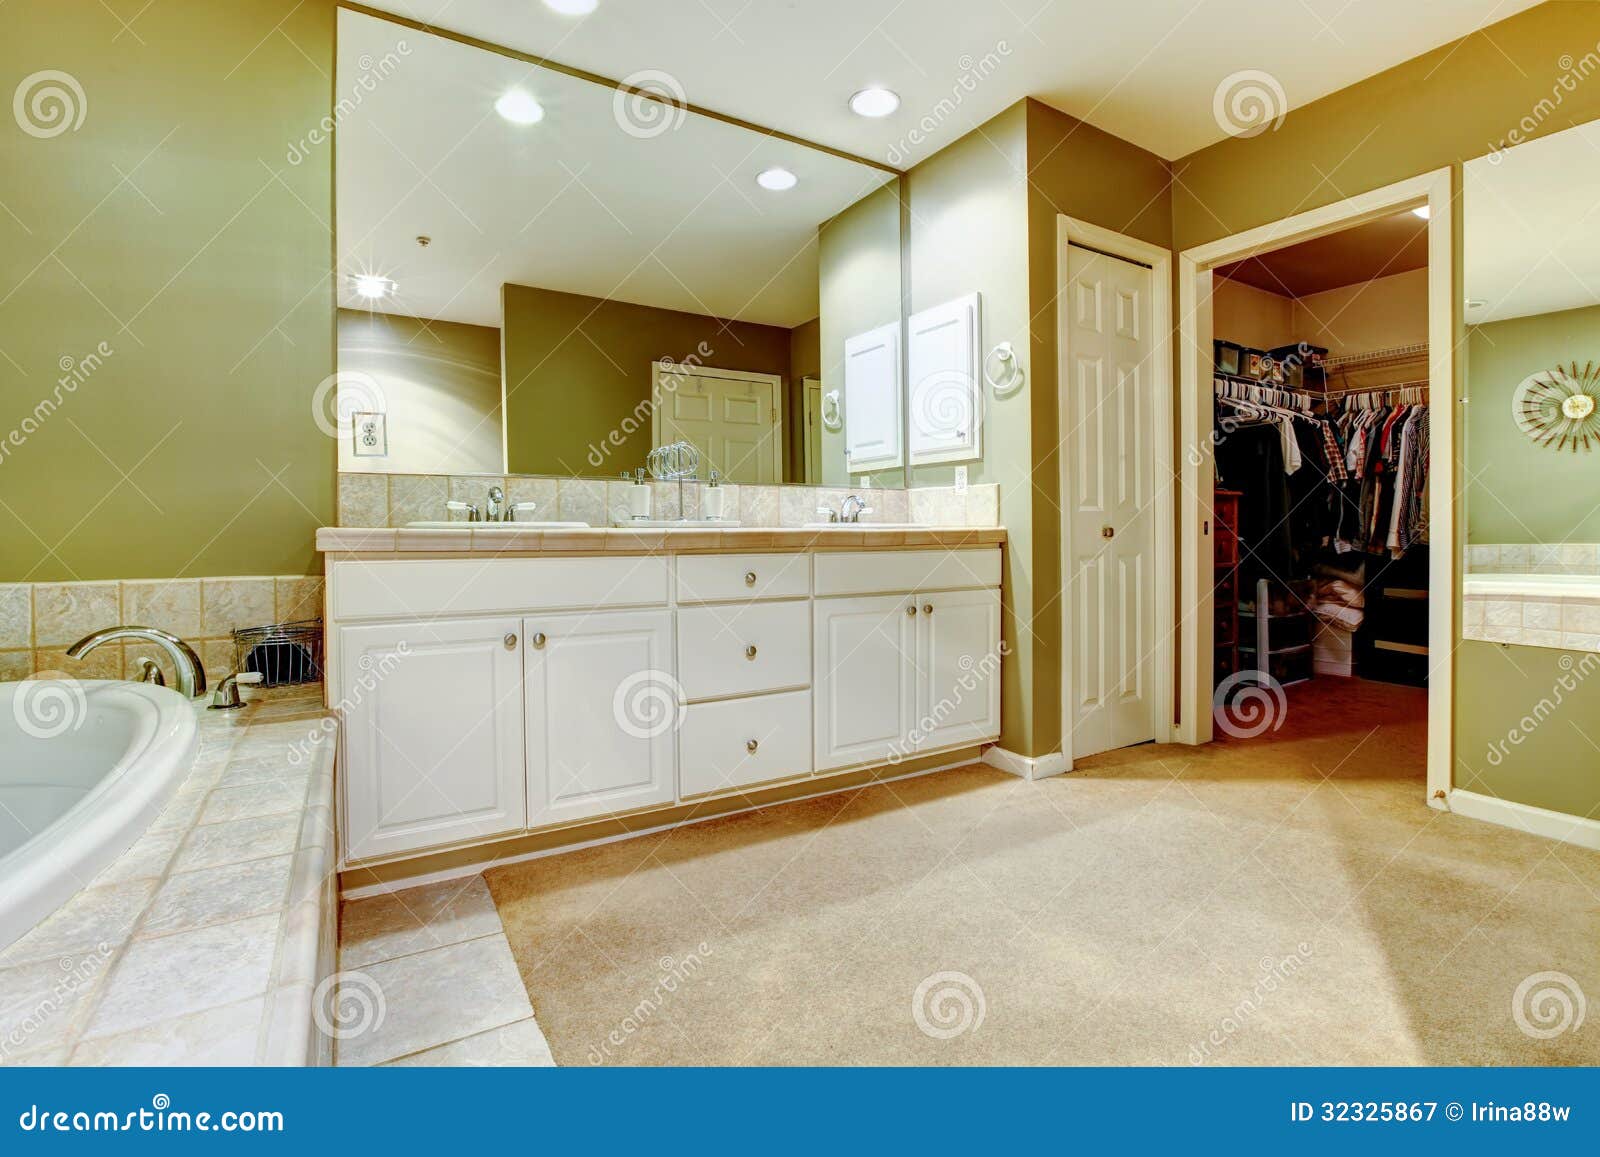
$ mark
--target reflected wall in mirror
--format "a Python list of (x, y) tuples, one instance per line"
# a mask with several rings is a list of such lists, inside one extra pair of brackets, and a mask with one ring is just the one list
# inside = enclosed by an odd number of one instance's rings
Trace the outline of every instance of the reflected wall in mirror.
[[(1464, 173), (1467, 416), (1466, 433), (1469, 580), (1474, 573), (1600, 575), (1600, 439), (1600, 416), (1600, 216), (1594, 213), (1596, 189), (1600, 189), (1600, 125), (1597, 121), (1469, 162)], [(1561, 625), (1555, 621), (1534, 628), (1545, 643), (1559, 642)]]
[(749, 484), (862, 485), (848, 458), (843, 394), (850, 350), (863, 334), (894, 331), (895, 367), (850, 399), (857, 411), (894, 424), (882, 434), (896, 451), (870, 460), (872, 486), (902, 485), (903, 406), (898, 368), (901, 285), (899, 177), (892, 171), (677, 106), (653, 102), (596, 80), (345, 9), (339, 13), (339, 92), (361, 94), (339, 115), (337, 160), (340, 415), (382, 411), (386, 448), (357, 428), (340, 441), (340, 472), (435, 474), (504, 473), (616, 479), (645, 467), (651, 449), (682, 439), (699, 449), (699, 476)]

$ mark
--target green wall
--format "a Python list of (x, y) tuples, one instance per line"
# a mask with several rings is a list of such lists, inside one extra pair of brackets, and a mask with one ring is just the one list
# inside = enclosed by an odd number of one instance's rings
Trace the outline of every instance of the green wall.
[(1517, 543), (1600, 542), (1600, 477), (1593, 452), (1559, 452), (1536, 444), (1519, 429), (1512, 416), (1513, 393), (1526, 377), (1560, 364), (1600, 362), (1600, 307), (1589, 307), (1472, 326), (1466, 331), (1467, 392), (1465, 460), (1471, 465), (1465, 484), (1468, 542)]
[[(11, 0), (5, 7), (0, 69), (7, 95), (39, 68), (66, 71), (82, 87), (84, 115), (80, 126), (45, 139), (29, 135), (8, 114), (0, 128), (0, 441), (0, 580), (48, 580), (320, 572), (313, 530), (333, 520), (335, 444), (314, 421), (313, 397), (334, 368), (331, 148), (312, 146), (300, 164), (289, 164), (287, 151), (329, 113), (334, 62), (332, 0), (168, 0), (124, 13), (132, 32), (101, 4)], [(61, 367), (82, 364), (78, 379)]]
[[(618, 472), (643, 466), (652, 444), (650, 416), (646, 406), (651, 390), (651, 364), (658, 359), (686, 360), (694, 356), (705, 366), (789, 376), (791, 332), (786, 328), (748, 323), (508, 283), (502, 288), (507, 466), (509, 472), (614, 477)], [(621, 444), (609, 443), (615, 431)]]
[[(1458, 207), (1464, 162), (1489, 153), (1515, 131), (1531, 140), (1600, 117), (1600, 86), (1590, 80), (1565, 84), (1561, 60), (1580, 61), (1595, 52), (1600, 36), (1600, 5), (1548, 2), (1289, 113), (1279, 127), (1256, 137), (1226, 140), (1174, 163), (1173, 244), (1178, 251), (1435, 169), (1450, 167)], [(1458, 783), (1468, 785), (1485, 735), (1502, 736), (1549, 691), (1546, 664), (1557, 652), (1511, 646), (1514, 664), (1493, 653), (1497, 645), (1459, 642), (1459, 612), (1453, 661), (1459, 696), (1453, 705)], [(1558, 723), (1541, 728), (1539, 744), (1519, 748), (1492, 780), (1500, 795), (1537, 806), (1559, 797), (1581, 815), (1600, 807), (1600, 755), (1574, 728)], [(1600, 715), (1600, 681), (1588, 680), (1569, 698), (1566, 708), (1577, 719)], [(1467, 341), (1461, 314), (1462, 225), (1459, 212), (1454, 217), (1456, 349)], [(1475, 511), (1458, 507), (1456, 542), (1432, 544), (1457, 558)], [(1466, 475), (1486, 465), (1464, 441), (1465, 429), (1456, 406), (1457, 446), (1467, 445), (1458, 469)], [(1457, 396), (1465, 384), (1464, 358), (1457, 358)], [(1458, 603), (1459, 589), (1440, 595)]]

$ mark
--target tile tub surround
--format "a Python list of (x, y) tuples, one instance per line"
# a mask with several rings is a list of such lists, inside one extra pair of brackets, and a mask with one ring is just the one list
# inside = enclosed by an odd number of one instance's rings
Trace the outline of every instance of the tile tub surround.
[(84, 582), (0, 584), (0, 681), (20, 680), (41, 672), (59, 672), (83, 678), (124, 678), (136, 674), (142, 657), (156, 660), (172, 687), (177, 680), (170, 661), (159, 648), (136, 642), (105, 643), (80, 661), (66, 657), (65, 649), (92, 631), (124, 623), (163, 629), (187, 641), (200, 656), (209, 682), (214, 685), (233, 670), (234, 650), (231, 632), (236, 628), (322, 617), (323, 577), (295, 576), (245, 576)]
[(1575, 651), (1600, 652), (1600, 597), (1589, 587), (1582, 593), (1565, 594), (1553, 589), (1535, 594), (1527, 594), (1493, 590), (1475, 590), (1470, 574), (1464, 583), (1462, 633), (1464, 639)]
[[(451, 520), (466, 522), (465, 515), (448, 513), (444, 504), (448, 499), (483, 505), (490, 485), (501, 485), (508, 503), (533, 502), (537, 507), (525, 520), (583, 521), (597, 527), (609, 525), (614, 513), (626, 510), (628, 483), (618, 480), (486, 475), (461, 476), (340, 474), (338, 481), (338, 525), (345, 527), (403, 527), (410, 521)], [(908, 521), (949, 526), (998, 526), (998, 484), (974, 484), (961, 491), (948, 487), (909, 489), (726, 484), (724, 488), (727, 517), (738, 517), (745, 527), (799, 527), (818, 520), (817, 507), (824, 505), (837, 511), (846, 495), (858, 494), (874, 509), (862, 517), (862, 523)], [(685, 483), (680, 507), (678, 483), (652, 481), (654, 518), (699, 518), (704, 482)]]
[(1473, 574), (1545, 574), (1600, 575), (1600, 543), (1524, 544), (1470, 544), (1465, 547), (1465, 573), (1469, 576)]
[(59, 910), (0, 954), (0, 1064), (96, 1065), (300, 1065), (329, 1063), (332, 1048), (313, 1017), (313, 996), (333, 968), (337, 936), (337, 891), (333, 764), (335, 745), (318, 684), (283, 691), (245, 692), (250, 705), (235, 712), (212, 712), (199, 705), (200, 741), (195, 763), (179, 791), (136, 843)]
[(364, 1031), (338, 1040), (336, 1062), (342, 1066), (550, 1066), (554, 1063), (511, 954), (501, 920), (481, 874), (345, 902), (341, 919), (340, 974), (355, 1002), (364, 993), (381, 993), (385, 1015)]

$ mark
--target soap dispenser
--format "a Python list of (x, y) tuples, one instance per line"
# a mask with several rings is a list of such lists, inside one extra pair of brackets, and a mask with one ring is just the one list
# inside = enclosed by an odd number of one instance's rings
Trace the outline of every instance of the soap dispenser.
[(722, 521), (724, 517), (725, 493), (720, 483), (718, 473), (714, 468), (710, 473), (709, 481), (702, 495), (702, 518), (712, 521)]
[(628, 488), (627, 497), (630, 518), (637, 521), (648, 520), (651, 514), (652, 488), (646, 480), (644, 470), (640, 468), (636, 470), (633, 484)]

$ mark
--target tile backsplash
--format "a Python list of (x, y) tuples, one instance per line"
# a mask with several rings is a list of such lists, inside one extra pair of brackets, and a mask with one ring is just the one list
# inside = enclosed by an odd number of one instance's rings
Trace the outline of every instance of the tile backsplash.
[(141, 658), (150, 657), (160, 666), (170, 686), (176, 686), (175, 671), (161, 649), (135, 641), (106, 643), (78, 661), (65, 656), (66, 649), (92, 631), (124, 623), (163, 629), (187, 641), (199, 655), (212, 685), (234, 670), (234, 651), (231, 633), (234, 629), (322, 617), (323, 579), (319, 576), (229, 576), (175, 579), (0, 584), (0, 681), (12, 681), (47, 672), (60, 672), (84, 678), (122, 678), (137, 675)]
[[(518, 520), (577, 521), (607, 527), (615, 515), (626, 510), (629, 482), (593, 479), (511, 476), (376, 475), (340, 473), (338, 491), (338, 525), (350, 527), (401, 527), (412, 521), (465, 520), (465, 515), (446, 512), (448, 499), (483, 506), (490, 486), (501, 485), (508, 503), (533, 503)], [(745, 485), (725, 484), (725, 512), (748, 526), (798, 526), (818, 520), (819, 505), (837, 510), (845, 496), (855, 492), (873, 508), (860, 519), (864, 524), (894, 522), (986, 527), (999, 525), (998, 485), (977, 483), (961, 491), (949, 487), (908, 489)], [(686, 483), (680, 488), (677, 482), (652, 482), (652, 517), (660, 519), (699, 518), (703, 483)]]
[(1469, 544), (1465, 549), (1465, 573), (1470, 574), (1567, 574), (1600, 575), (1600, 543), (1556, 543), (1552, 544)]

